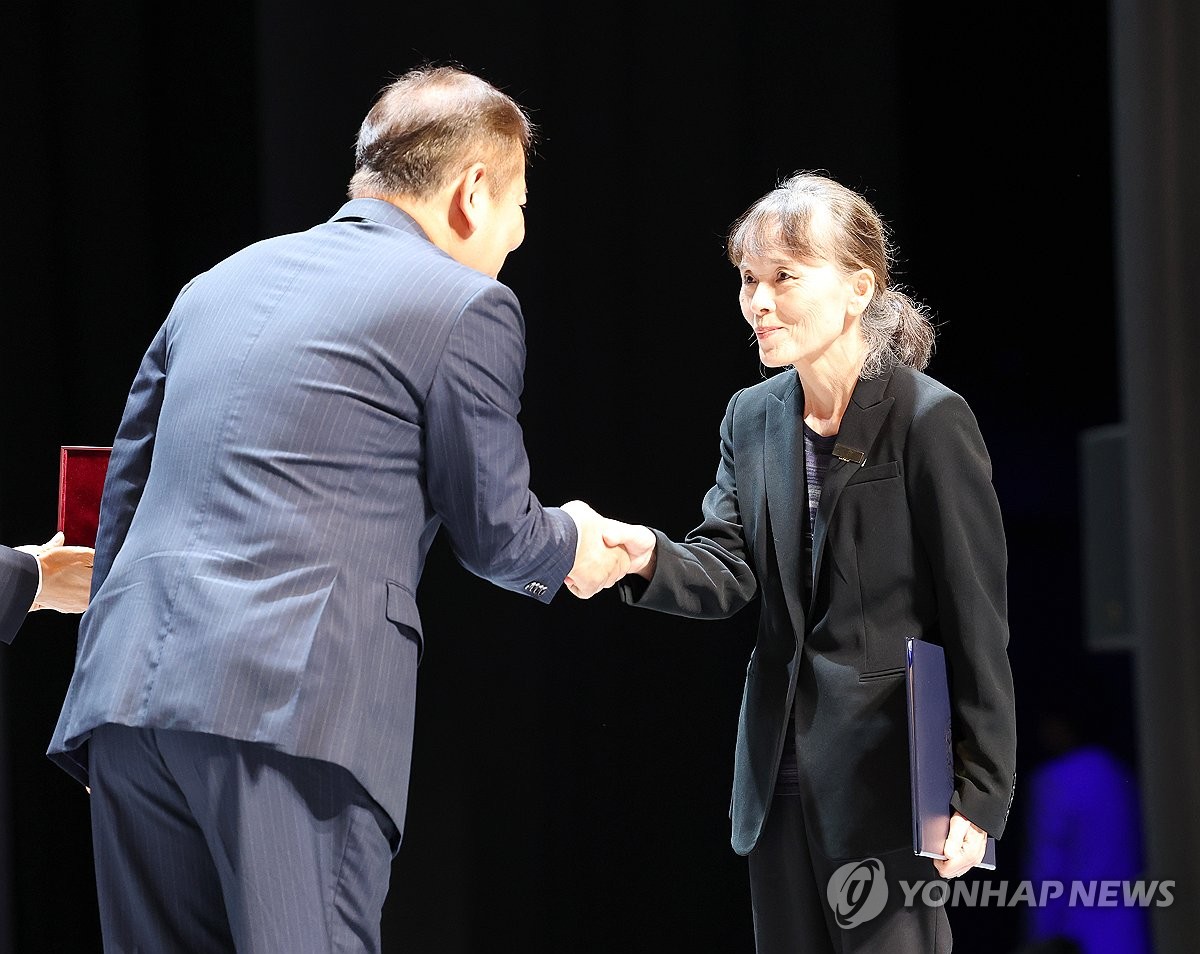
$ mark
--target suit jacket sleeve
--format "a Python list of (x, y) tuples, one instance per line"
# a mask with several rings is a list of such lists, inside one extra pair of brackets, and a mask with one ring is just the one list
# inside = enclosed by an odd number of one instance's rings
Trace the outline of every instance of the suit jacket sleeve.
[(95, 551), (91, 591), (93, 598), (104, 581), (125, 538), (137, 507), (149, 472), (156, 430), (164, 393), (167, 357), (167, 327), (164, 323), (146, 352), (131, 388), (110, 457), (103, 490)]
[(11, 643), (30, 608), (37, 592), (40, 577), (36, 558), (29, 554), (0, 545), (0, 642)]
[(573, 519), (559, 508), (544, 508), (529, 487), (530, 467), (518, 418), (525, 360), (523, 318), (514, 295), (503, 286), (496, 283), (472, 298), (453, 327), (426, 402), (426, 470), (429, 496), (447, 531), (455, 556), (469, 571), (497, 585), (549, 603), (574, 564), (578, 536)]
[(1013, 685), (1007, 652), (1008, 632), (1006, 597), (1007, 554), (1001, 512), (991, 480), (991, 462), (974, 416), (965, 402), (955, 394), (917, 415), (908, 441), (909, 497), (917, 532), (931, 560), (941, 634), (950, 674), (956, 781), (952, 806), (994, 837), (1003, 833), (1014, 789), (1016, 739)]
[(756, 595), (757, 583), (747, 551), (737, 492), (733, 436), (735, 409), (740, 391), (730, 399), (720, 430), (720, 458), (715, 483), (705, 496), (702, 506), (703, 522), (689, 533), (682, 543), (672, 542), (662, 531), (654, 530), (657, 540), (655, 574), (647, 585), (632, 577), (618, 585), (624, 603), (681, 616), (712, 619), (728, 617), (745, 606)]

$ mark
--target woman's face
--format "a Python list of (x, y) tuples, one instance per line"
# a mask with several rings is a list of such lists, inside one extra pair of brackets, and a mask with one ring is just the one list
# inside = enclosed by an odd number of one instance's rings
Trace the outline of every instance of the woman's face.
[(855, 276), (845, 276), (833, 263), (818, 259), (799, 260), (783, 257), (778, 253), (746, 256), (739, 266), (741, 281), (740, 303), (743, 315), (755, 332), (762, 364), (768, 368), (800, 364), (811, 365), (852, 327), (857, 328), (855, 320), (865, 306), (856, 287)]

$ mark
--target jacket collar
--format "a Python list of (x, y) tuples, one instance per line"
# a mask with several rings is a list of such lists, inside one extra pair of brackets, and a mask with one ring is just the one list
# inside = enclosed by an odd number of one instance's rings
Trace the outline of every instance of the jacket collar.
[(769, 380), (763, 449), (764, 483), (768, 516), (785, 599), (794, 628), (802, 632), (806, 609), (800, 579), (802, 555), (803, 509), (807, 504), (807, 494), (802, 423), (803, 413), (803, 394), (797, 373), (789, 371)]
[(329, 221), (364, 220), (398, 229), (429, 241), (428, 237), (419, 224), (410, 215), (386, 200), (371, 198), (358, 198), (347, 201)]
[(813, 585), (819, 578), (829, 526), (840, 494), (851, 477), (868, 461), (877, 436), (890, 411), (895, 399), (886, 396), (895, 368), (892, 363), (876, 378), (858, 382), (839, 427), (833, 458), (824, 479), (813, 534)]
[[(810, 608), (804, 605), (801, 576), (803, 513), (808, 501), (803, 434), (803, 394), (798, 375), (793, 371), (778, 375), (766, 385), (772, 399), (767, 402), (764, 441), (764, 485), (782, 583), (789, 610), (794, 620), (804, 620)], [(890, 364), (877, 378), (858, 382), (839, 427), (835, 456), (825, 476), (813, 532), (813, 564), (811, 568), (813, 585), (819, 576), (828, 530), (836, 502), (849, 478), (865, 463), (895, 399), (886, 396), (895, 366)]]

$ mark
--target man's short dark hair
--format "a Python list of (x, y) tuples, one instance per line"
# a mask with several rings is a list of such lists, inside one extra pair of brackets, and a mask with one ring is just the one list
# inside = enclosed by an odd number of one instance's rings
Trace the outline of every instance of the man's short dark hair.
[(355, 170), (348, 189), (351, 198), (403, 196), (426, 200), (474, 162), (486, 162), (492, 175), (492, 193), (504, 190), (525, 167), (534, 143), (534, 128), (523, 108), (499, 89), (477, 76), (453, 66), (430, 66), (410, 70), (383, 89), (361, 125), (357, 140)]

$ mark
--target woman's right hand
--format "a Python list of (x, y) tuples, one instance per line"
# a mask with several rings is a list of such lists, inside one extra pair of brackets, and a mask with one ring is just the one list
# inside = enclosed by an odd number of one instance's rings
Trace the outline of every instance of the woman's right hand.
[(648, 581), (653, 577), (656, 563), (656, 536), (647, 526), (627, 524), (606, 517), (603, 522), (602, 533), (606, 546), (622, 546), (630, 557), (629, 572), (639, 575)]

